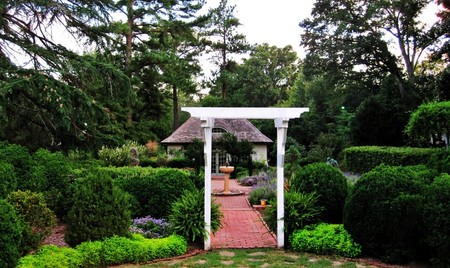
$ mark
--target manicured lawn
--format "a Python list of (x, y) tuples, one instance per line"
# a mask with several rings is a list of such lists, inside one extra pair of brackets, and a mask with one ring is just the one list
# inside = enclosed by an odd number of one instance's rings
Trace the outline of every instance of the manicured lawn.
[(329, 256), (319, 256), (311, 254), (300, 253), (271, 249), (225, 249), (221, 250), (217, 249), (210, 252), (199, 254), (189, 258), (183, 259), (178, 259), (144, 265), (128, 266), (119, 266), (123, 268), (128, 267), (210, 267), (310, 267), (314, 268), (325, 267), (343, 267), (347, 268), (354, 267), (374, 267), (372, 266), (364, 265)]

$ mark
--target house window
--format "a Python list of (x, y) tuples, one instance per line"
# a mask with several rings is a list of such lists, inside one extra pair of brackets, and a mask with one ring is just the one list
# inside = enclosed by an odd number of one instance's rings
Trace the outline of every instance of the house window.
[(214, 150), (212, 153), (212, 173), (218, 174), (219, 173), (220, 173), (219, 167), (222, 166), (224, 166), (227, 161), (229, 157), (226, 152), (221, 151), (217, 150)]
[(215, 134), (222, 134), (228, 132), (224, 129), (219, 127), (216, 127), (212, 129), (212, 133)]

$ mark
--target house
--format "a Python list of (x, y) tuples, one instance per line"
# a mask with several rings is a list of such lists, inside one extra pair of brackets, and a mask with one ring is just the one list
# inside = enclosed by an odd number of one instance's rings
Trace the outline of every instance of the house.
[[(262, 133), (252, 124), (246, 119), (215, 119), (214, 127), (212, 130), (213, 136), (213, 140), (218, 138), (222, 134), (227, 132), (235, 135), (239, 141), (247, 141), (253, 143), (254, 146), (252, 158), (255, 161), (261, 161), (266, 162), (268, 153), (268, 145), (272, 143), (273, 141)], [(191, 117), (173, 133), (167, 138), (160, 142), (167, 147), (168, 152), (175, 150), (181, 150), (195, 139), (198, 139), (204, 141), (204, 134), (201, 125), (200, 119), (195, 117)], [(223, 165), (227, 160), (227, 156), (225, 152), (221, 152), (213, 148), (212, 167), (212, 173), (219, 173), (219, 166)]]

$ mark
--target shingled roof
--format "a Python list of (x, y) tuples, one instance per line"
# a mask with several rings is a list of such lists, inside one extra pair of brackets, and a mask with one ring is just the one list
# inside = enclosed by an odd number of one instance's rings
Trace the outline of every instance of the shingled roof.
[[(245, 140), (249, 142), (256, 143), (272, 143), (273, 141), (262, 133), (252, 124), (248, 120), (244, 119), (215, 119), (214, 128), (222, 128), (228, 132), (233, 134), (237, 137), (239, 141)], [(201, 123), (200, 119), (195, 117), (191, 117), (182, 125), (174, 132), (167, 138), (160, 142), (163, 144), (184, 144), (192, 142), (196, 138), (200, 140), (204, 141), (204, 136), (203, 131), (201, 127)]]

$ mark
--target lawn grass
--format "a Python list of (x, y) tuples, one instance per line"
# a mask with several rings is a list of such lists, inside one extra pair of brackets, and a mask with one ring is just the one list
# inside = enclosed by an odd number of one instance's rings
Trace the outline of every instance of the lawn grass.
[(184, 259), (178, 259), (153, 263), (139, 266), (128, 266), (131, 267), (139, 267), (143, 268), (152, 267), (281, 267), (309, 267), (313, 268), (334, 267), (343, 267), (347, 268), (358, 267), (370, 267), (359, 264), (330, 256), (320, 256), (312, 254), (300, 253), (296, 253), (287, 251), (272, 249), (219, 249), (200, 254)]

